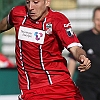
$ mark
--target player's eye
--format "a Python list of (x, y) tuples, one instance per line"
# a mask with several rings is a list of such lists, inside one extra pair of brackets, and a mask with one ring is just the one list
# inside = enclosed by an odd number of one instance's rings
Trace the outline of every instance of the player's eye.
[(29, 4), (30, 2), (31, 1), (26, 1), (26, 4)]
[(39, 3), (37, 2), (39, 1), (34, 1), (35, 4)]

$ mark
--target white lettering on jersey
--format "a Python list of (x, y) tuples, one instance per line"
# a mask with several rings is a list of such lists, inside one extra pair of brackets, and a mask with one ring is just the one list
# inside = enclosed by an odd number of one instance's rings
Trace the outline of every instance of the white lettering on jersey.
[(71, 27), (71, 23), (67, 23), (69, 24), (64, 24), (65, 29), (66, 28)]

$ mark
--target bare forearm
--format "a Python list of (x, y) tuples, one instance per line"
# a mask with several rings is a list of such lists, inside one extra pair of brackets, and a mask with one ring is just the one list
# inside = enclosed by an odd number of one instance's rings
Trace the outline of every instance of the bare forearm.
[(7, 18), (6, 16), (5, 18), (3, 18), (0, 22), (0, 33), (1, 33), (10, 29), (11, 28), (13, 27), (9, 24), (8, 25)]
[(73, 58), (69, 58), (68, 61), (68, 69), (70, 73), (71, 77), (72, 79), (76, 68), (76, 62)]
[(81, 48), (77, 48), (76, 50), (76, 54), (73, 56), (75, 57), (77, 61), (82, 62), (80, 60), (80, 56), (83, 55), (86, 57), (86, 52)]
[(77, 61), (81, 62), (80, 59), (81, 54), (82, 55), (86, 56), (86, 53), (82, 48), (78, 47), (74, 47), (70, 49), (70, 50), (74, 57)]
[(7, 22), (5, 17), (1, 22), (0, 20), (0, 33), (1, 33), (7, 29)]
[(79, 62), (80, 62), (80, 67), (79, 65), (78, 70), (80, 70), (80, 72), (82, 72), (88, 70), (91, 66), (91, 62), (86, 56), (86, 52), (81, 48), (76, 46), (69, 49), (69, 50), (73, 55), (75, 59)]

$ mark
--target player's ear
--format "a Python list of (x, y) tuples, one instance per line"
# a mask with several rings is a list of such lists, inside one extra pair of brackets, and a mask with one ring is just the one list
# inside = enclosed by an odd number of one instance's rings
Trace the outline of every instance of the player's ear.
[(46, 6), (50, 6), (50, 1), (52, 0), (46, 0)]

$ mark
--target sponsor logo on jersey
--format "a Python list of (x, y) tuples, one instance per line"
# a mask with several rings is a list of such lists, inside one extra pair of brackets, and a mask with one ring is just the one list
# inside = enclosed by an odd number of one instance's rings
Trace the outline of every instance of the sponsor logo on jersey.
[(20, 26), (18, 34), (18, 39), (21, 40), (32, 42), (42, 44), (44, 44), (45, 35), (45, 31), (31, 28)]
[(52, 24), (51, 23), (47, 23), (46, 26), (46, 34), (52, 34)]
[(44, 35), (41, 33), (35, 32), (34, 34), (36, 38), (35, 38), (37, 41), (41, 39), (40, 38)]

